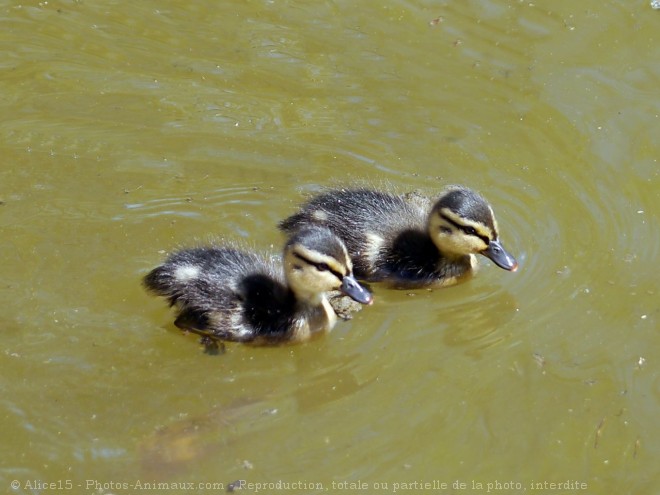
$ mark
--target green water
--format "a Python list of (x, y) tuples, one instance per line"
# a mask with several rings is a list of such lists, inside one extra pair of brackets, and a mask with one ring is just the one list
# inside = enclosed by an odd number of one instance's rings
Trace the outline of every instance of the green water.
[[(231, 482), (245, 480), (243, 493), (527, 493), (656, 494), (660, 488), (660, 351), (658, 282), (660, 251), (660, 14), (646, 1), (481, 1), (309, 2), (265, 1), (117, 2), (56, 1), (0, 4), (0, 226), (2, 234), (1, 399), (0, 493), (143, 493), (149, 483), (164, 483), (157, 493), (215, 493), (224, 493)], [(493, 204), (504, 245), (519, 259), (520, 270), (509, 274), (485, 260), (476, 278), (455, 288), (396, 292), (374, 285), (375, 303), (325, 337), (301, 346), (258, 348), (230, 345), (223, 356), (205, 356), (195, 337), (178, 333), (166, 304), (143, 293), (139, 279), (172, 249), (214, 239), (239, 239), (258, 250), (280, 251), (283, 241), (274, 225), (320, 187), (359, 182), (432, 194), (450, 182), (479, 189)]]

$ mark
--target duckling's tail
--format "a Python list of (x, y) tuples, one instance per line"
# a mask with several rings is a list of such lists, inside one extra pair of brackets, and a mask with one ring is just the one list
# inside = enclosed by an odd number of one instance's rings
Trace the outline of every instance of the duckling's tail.
[(304, 225), (305, 219), (304, 215), (301, 213), (297, 213), (279, 222), (278, 225), (278, 229), (288, 234), (295, 232), (302, 225), (300, 224)]
[(145, 289), (152, 294), (168, 298), (171, 306), (176, 303), (176, 296), (173, 285), (174, 281), (172, 277), (171, 271), (164, 266), (158, 266), (152, 270), (143, 278), (142, 283)]

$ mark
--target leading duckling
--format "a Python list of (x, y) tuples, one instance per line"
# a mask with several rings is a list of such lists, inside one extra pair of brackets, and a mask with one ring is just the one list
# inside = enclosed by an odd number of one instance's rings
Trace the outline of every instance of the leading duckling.
[(279, 223), (280, 229), (290, 234), (311, 225), (321, 225), (329, 228), (344, 241), (354, 264), (355, 275), (360, 279), (376, 282), (382, 281), (399, 288), (437, 287), (451, 285), (472, 273), (477, 265), (476, 254), (482, 254), (504, 270), (515, 271), (518, 265), (513, 256), (506, 251), (500, 242), (496, 219), (489, 203), (475, 191), (462, 186), (448, 186), (435, 201), (418, 194), (399, 195), (362, 188), (333, 190), (314, 197), (302, 206), (299, 212)]
[(361, 304), (371, 304), (372, 296), (353, 276), (351, 260), (343, 242), (326, 227), (309, 226), (296, 231), (284, 246), (283, 267), (254, 253), (225, 246), (215, 246), (186, 249), (174, 253), (163, 263), (145, 276), (143, 282), (148, 291), (168, 299), (178, 312), (175, 325), (184, 330), (199, 334), (210, 353), (217, 349), (217, 341), (232, 341), (259, 344), (274, 344), (306, 341), (316, 334), (332, 330), (337, 318), (326, 296), (326, 292), (338, 290)]

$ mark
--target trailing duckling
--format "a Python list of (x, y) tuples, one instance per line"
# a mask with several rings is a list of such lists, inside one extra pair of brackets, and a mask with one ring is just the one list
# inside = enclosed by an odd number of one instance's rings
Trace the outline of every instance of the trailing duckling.
[(327, 228), (312, 225), (301, 229), (292, 234), (284, 248), (283, 267), (254, 253), (223, 246), (215, 246), (186, 249), (174, 253), (161, 265), (145, 276), (143, 282), (148, 291), (166, 298), (177, 310), (176, 327), (199, 334), (210, 352), (217, 347), (216, 341), (232, 341), (259, 344), (274, 344), (305, 341), (318, 333), (330, 331), (336, 322), (336, 314), (328, 302), (325, 292), (338, 290), (361, 304), (371, 304), (372, 295), (356, 281), (353, 275), (351, 260), (342, 241)]
[(495, 217), (492, 208), (482, 196), (466, 187), (450, 186), (443, 191), (435, 201), (417, 194), (400, 195), (366, 189), (350, 189), (332, 190), (311, 199), (301, 207), (299, 212), (279, 223), (280, 229), (290, 234), (311, 225), (321, 225), (329, 228), (343, 240), (353, 261), (355, 274), (360, 279), (377, 282), (383, 281), (400, 288), (430, 287), (451, 285), (471, 274), (477, 265), (476, 254), (483, 255), (505, 270), (515, 271), (518, 265), (515, 259), (501, 245)]

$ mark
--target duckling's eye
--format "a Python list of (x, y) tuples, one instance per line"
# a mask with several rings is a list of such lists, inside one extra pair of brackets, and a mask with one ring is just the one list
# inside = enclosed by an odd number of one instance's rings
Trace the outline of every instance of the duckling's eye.
[(317, 263), (316, 266), (317, 270), (322, 271), (328, 271), (329, 269), (329, 268), (328, 264), (324, 263)]
[(477, 234), (476, 230), (472, 227), (471, 227), (467, 226), (469, 227), (464, 227), (464, 231), (467, 235), (476, 236), (477, 236)]

